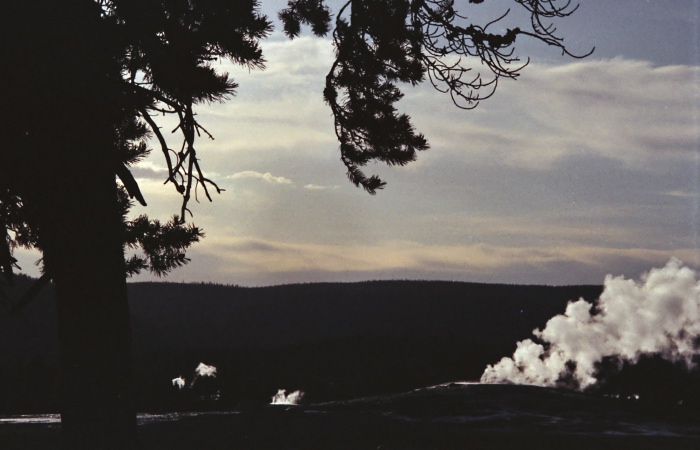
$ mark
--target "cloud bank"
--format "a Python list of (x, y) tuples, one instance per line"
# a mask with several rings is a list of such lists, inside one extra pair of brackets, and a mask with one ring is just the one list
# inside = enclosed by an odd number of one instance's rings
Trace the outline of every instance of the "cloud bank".
[[(232, 73), (241, 88), (230, 102), (200, 108), (198, 118), (217, 139), (197, 142), (205, 174), (227, 189), (212, 202), (192, 203), (193, 222), (203, 227), (207, 237), (189, 252), (193, 262), (171, 275), (174, 279), (260, 285), (288, 282), (357, 280), (371, 278), (409, 278), (544, 284), (597, 283), (609, 272), (633, 276), (674, 256), (700, 268), (700, 196), (699, 67), (686, 65), (656, 66), (650, 62), (620, 58), (576, 61), (557, 59), (555, 64), (531, 63), (516, 82), (502, 82), (496, 95), (472, 111), (457, 111), (448, 98), (425, 86), (407, 89), (398, 109), (411, 114), (417, 129), (428, 137), (433, 147), (406, 167), (367, 166), (367, 173), (377, 173), (390, 184), (373, 198), (348, 183), (338, 152), (331, 114), (322, 100), (323, 80), (333, 58), (329, 40), (304, 37), (289, 42), (276, 36), (264, 44), (268, 70), (247, 72), (222, 63), (221, 68)], [(133, 213), (164, 219), (179, 212), (180, 199), (170, 186), (164, 186), (163, 157), (155, 152), (134, 171), (150, 207), (135, 206)], [(21, 266), (29, 269), (38, 257), (20, 253)], [(143, 274), (135, 280), (154, 279)]]

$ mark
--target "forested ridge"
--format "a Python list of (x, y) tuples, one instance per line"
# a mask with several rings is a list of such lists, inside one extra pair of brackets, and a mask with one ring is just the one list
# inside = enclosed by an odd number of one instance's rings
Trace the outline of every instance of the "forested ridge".
[[(247, 402), (264, 402), (280, 388), (304, 390), (310, 402), (399, 391), (449, 381), (478, 379), (486, 366), (513, 352), (516, 342), (529, 336), (534, 328), (543, 327), (549, 318), (564, 311), (567, 302), (582, 297), (592, 301), (601, 293), (601, 286), (527, 286), (435, 281), (372, 281), (356, 283), (314, 283), (252, 288), (211, 284), (157, 283), (129, 283), (129, 295), (133, 329), (137, 402), (141, 410), (176, 409), (198, 407), (228, 407)], [(56, 410), (55, 388), (58, 373), (55, 312), (48, 288), (19, 314), (10, 316), (7, 304), (0, 316), (0, 377), (1, 413)], [(177, 376), (191, 377), (199, 361), (218, 367), (216, 389), (222, 392), (218, 403), (197, 405), (195, 398), (177, 394), (170, 381)], [(4, 286), (5, 302), (16, 301), (32, 281), (21, 276), (14, 287)]]

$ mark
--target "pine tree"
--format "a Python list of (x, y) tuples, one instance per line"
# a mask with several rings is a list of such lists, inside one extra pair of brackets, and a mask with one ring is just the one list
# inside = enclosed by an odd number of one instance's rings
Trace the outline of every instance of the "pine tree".
[[(162, 273), (185, 262), (184, 250), (202, 234), (198, 229), (184, 225), (185, 200), (181, 215), (165, 225), (144, 217), (124, 221), (130, 198), (146, 203), (127, 167), (147, 151), (142, 141), (149, 130), (154, 112), (179, 115), (186, 145), (178, 153), (167, 149), (171, 181), (187, 200), (193, 189), (214, 186), (201, 176), (193, 138), (201, 129), (191, 109), (194, 104), (226, 98), (235, 86), (226, 75), (218, 75), (208, 64), (215, 56), (228, 57), (243, 64), (258, 67), (263, 64), (258, 42), (269, 31), (269, 21), (257, 14), (255, 1), (113, 1), (4, 1), (1, 14), (3, 71), (0, 76), (5, 112), (0, 130), (3, 142), (0, 167), (0, 190), (3, 237), (0, 248), (9, 249), (18, 244), (41, 249), (44, 273), (54, 281), (57, 304), (62, 375), (62, 427), (67, 448), (132, 448), (136, 442), (130, 351), (131, 343), (125, 274), (147, 269)], [(139, 246), (144, 252), (125, 261), (124, 246)], [(13, 261), (7, 258), (2, 270), (9, 278)]]

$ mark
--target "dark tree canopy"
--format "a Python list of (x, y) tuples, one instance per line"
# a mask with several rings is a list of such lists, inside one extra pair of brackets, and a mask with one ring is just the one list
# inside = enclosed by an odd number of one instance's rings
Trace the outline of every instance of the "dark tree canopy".
[[(184, 251), (203, 235), (197, 227), (184, 225), (188, 202), (199, 187), (210, 200), (209, 188), (221, 191), (214, 182), (204, 177), (195, 148), (195, 137), (207, 133), (195, 119), (192, 106), (203, 102), (223, 101), (233, 94), (236, 85), (228, 74), (219, 74), (209, 64), (217, 58), (227, 58), (249, 68), (265, 67), (258, 41), (270, 31), (270, 23), (257, 12), (257, 2), (253, 0), (222, 1), (218, 0), (182, 1), (133, 0), (56, 2), (39, 0), (34, 2), (11, 1), (4, 5), (3, 22), (6, 42), (16, 43), (4, 46), (3, 60), (19, 70), (6, 72), (2, 84), (8, 91), (6, 106), (12, 113), (2, 130), (5, 144), (0, 172), (0, 246), (10, 254), (18, 246), (42, 250), (41, 233), (27, 201), (34, 191), (41, 191), (52, 177), (28, 177), (17, 170), (42, 164), (54, 173), (63, 165), (89, 169), (84, 160), (45, 154), (38, 149), (45, 146), (51, 127), (63, 134), (79, 134), (95, 120), (108, 132), (113, 149), (104, 157), (112, 160), (114, 174), (121, 180), (120, 209), (124, 216), (130, 208), (130, 196), (146, 206), (146, 201), (128, 168), (149, 154), (147, 139), (154, 133), (161, 145), (169, 172), (167, 180), (183, 195), (182, 212), (166, 224), (142, 216), (126, 222), (124, 242), (128, 249), (140, 248), (143, 252), (130, 256), (125, 272), (132, 275), (146, 268), (159, 275), (187, 262)], [(159, 114), (176, 114), (183, 139), (180, 149), (170, 149), (153, 117)], [(103, 64), (85, 54), (77, 56), (73, 42), (83, 39), (91, 41)], [(14, 261), (7, 255), (2, 260), (3, 271), (9, 279)], [(78, 91), (86, 91), (85, 99), (100, 105), (75, 103)], [(71, 123), (61, 125), (60, 115)], [(47, 45), (45, 38), (53, 38), (53, 45)]]

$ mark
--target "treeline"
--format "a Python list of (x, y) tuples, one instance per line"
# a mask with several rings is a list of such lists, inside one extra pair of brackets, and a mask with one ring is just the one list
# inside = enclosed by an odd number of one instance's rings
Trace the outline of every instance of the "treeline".
[[(543, 327), (549, 318), (564, 311), (567, 302), (582, 297), (593, 301), (603, 289), (599, 286), (525, 286), (427, 281), (375, 281), (359, 283), (321, 283), (252, 288), (206, 284), (161, 283), (134, 283), (129, 286), (134, 344), (136, 386), (141, 410), (193, 409), (264, 403), (281, 388), (306, 391), (308, 401), (323, 401), (400, 391), (448, 381), (478, 379), (485, 366), (513, 353), (516, 342), (529, 336), (534, 328)], [(58, 364), (53, 302), (48, 289), (19, 315), (9, 316), (5, 310), (0, 314), (0, 413), (55, 410)], [(217, 379), (196, 382), (193, 389), (178, 390), (170, 381), (181, 375), (190, 382), (200, 361), (217, 367)], [(13, 289), (2, 288), (11, 302), (26, 289), (31, 280), (20, 278)]]

